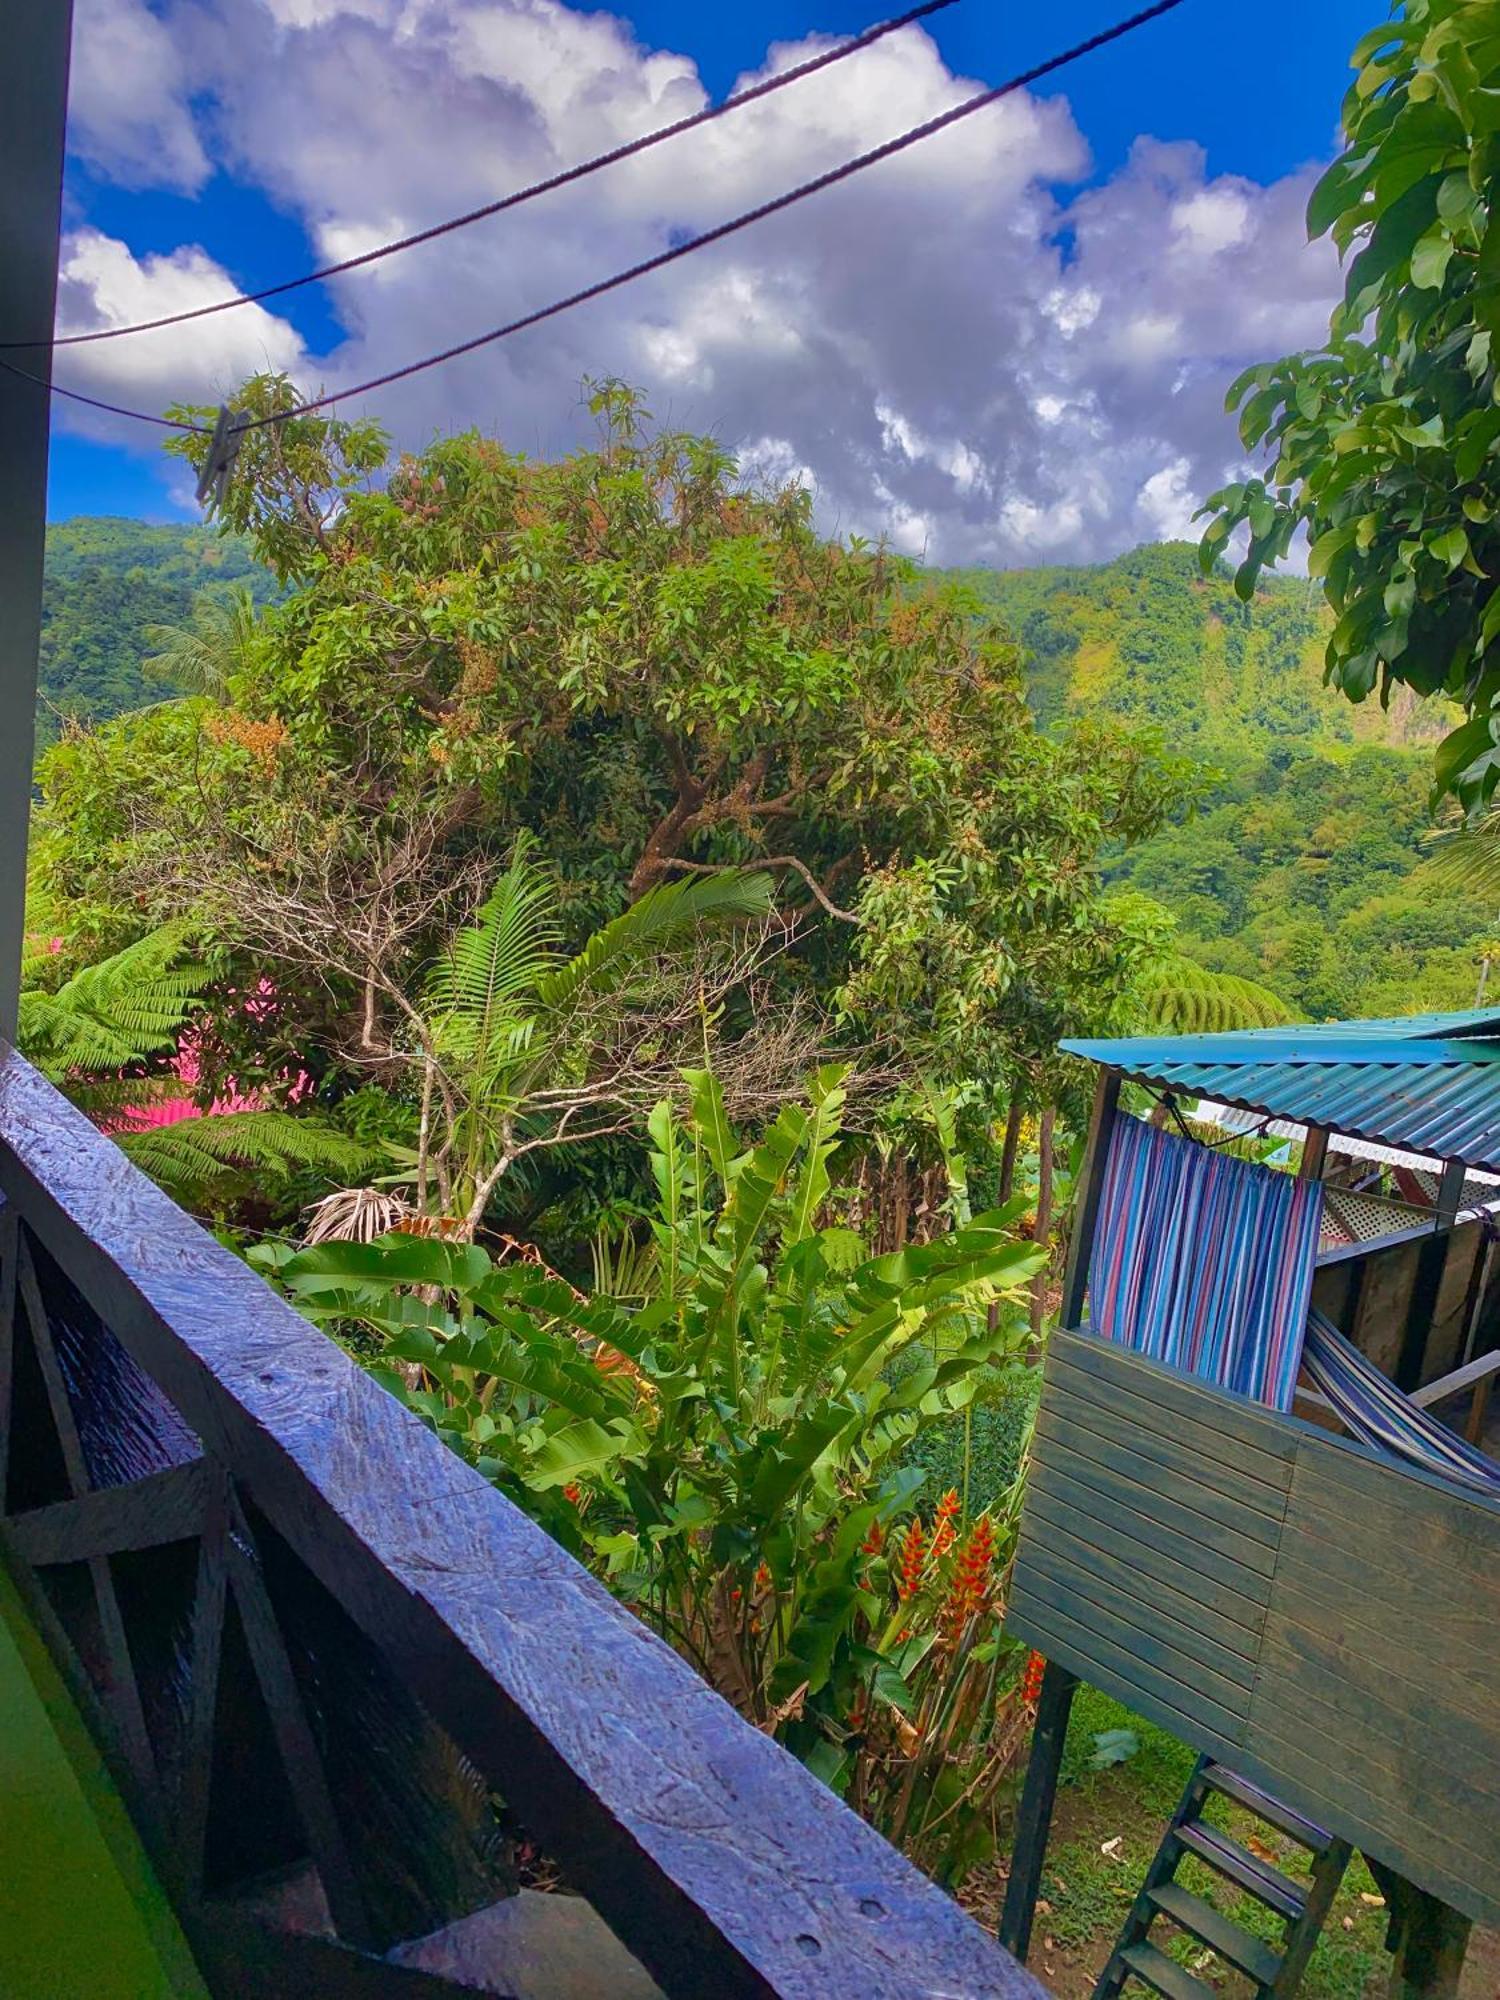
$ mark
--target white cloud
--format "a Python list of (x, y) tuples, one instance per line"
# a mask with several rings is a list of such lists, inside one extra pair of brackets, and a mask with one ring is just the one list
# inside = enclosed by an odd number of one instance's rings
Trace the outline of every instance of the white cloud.
[[(1321, 339), (1338, 278), (1330, 250), (1304, 243), (1305, 176), (1272, 184), (1209, 175), (1197, 145), (1142, 139), (1121, 171), (1080, 193), (1089, 151), (1065, 99), (1015, 96), (902, 155), (649, 279), (371, 399), (403, 445), (474, 422), (531, 451), (561, 451), (579, 439), (579, 377), (619, 373), (639, 382), (663, 419), (715, 432), (765, 476), (778, 471), (809, 486), (826, 526), (892, 537), (940, 562), (1100, 558), (1149, 533), (1180, 533), (1188, 501), (1222, 483), (1241, 456), (1221, 393), (1241, 365)], [(624, 21), (545, 0), (166, 0), (159, 19), (138, 0), (82, 0), (171, 44), (161, 87), (109, 141), (96, 104), (79, 122), (94, 159), (127, 180), (141, 168), (128, 140), (151, 127), (181, 186), (214, 164), (300, 219), (318, 260), (338, 258), (511, 190), (705, 103), (703, 84), (685, 56), (643, 48)], [(814, 77), (574, 187), (334, 283), (329, 291), (346, 336), (327, 353), (309, 356), (283, 318), (253, 309), (60, 357), (59, 377), (115, 399), (201, 395), (255, 366), (278, 365), (329, 388), (343, 387), (547, 302), (716, 223), (961, 100), (975, 85), (948, 72), (929, 36), (911, 28)], [(63, 309), (81, 324), (154, 315), (166, 299), (216, 297), (235, 246), (214, 240), (209, 201), (199, 230), (212, 247), (141, 258), (87, 229), (71, 242)], [(769, 50), (765, 70), (783, 69), (825, 44), (818, 38)]]
[(1137, 504), (1150, 539), (1190, 539), (1195, 535), (1194, 516), (1200, 503), (1190, 484), (1191, 466), (1187, 459), (1180, 457), (1159, 469), (1143, 482), (1137, 497)]
[[(216, 402), (252, 373), (267, 369), (298, 371), (307, 357), (296, 330), (256, 304), (227, 313), (115, 342), (87, 344), (63, 352), (57, 364), (57, 379), (87, 393), (155, 412), (174, 401)], [(65, 335), (158, 318), (211, 304), (235, 294), (234, 280), (201, 249), (189, 245), (169, 254), (136, 258), (126, 244), (87, 227), (64, 238), (59, 271), (58, 331)], [(69, 421), (97, 436), (119, 436), (118, 421), (65, 402), (61, 410)]]
[(1239, 246), (1245, 241), (1251, 230), (1251, 208), (1246, 196), (1233, 187), (1204, 188), (1176, 205), (1172, 213), (1173, 230), (1196, 253), (1211, 255)]
[(199, 188), (211, 172), (189, 105), (181, 53), (168, 30), (142, 0), (76, 0), (70, 77), (69, 136), (71, 146), (93, 166), (131, 187), (165, 186), (191, 192)]

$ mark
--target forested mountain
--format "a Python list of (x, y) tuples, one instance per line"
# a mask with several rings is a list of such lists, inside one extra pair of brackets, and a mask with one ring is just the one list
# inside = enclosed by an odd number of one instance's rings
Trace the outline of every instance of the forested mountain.
[(1250, 604), (1240, 603), (1226, 574), (1202, 578), (1195, 546), (1151, 544), (1098, 567), (966, 572), (967, 578), (1008, 623), (1028, 657), (1033, 703), (1044, 722), (1113, 715), (1158, 729), (1171, 747), (1211, 765), (1217, 774), (1195, 817), (1130, 851), (1117, 874), (1176, 914), (1181, 945), (1205, 966), (1258, 979), (1315, 1019), (1469, 1005), (1495, 915), (1472, 902), (1430, 889), (1422, 876), (1434, 745), (1452, 723), (1441, 705), (1400, 690), (1389, 714), (1373, 701), (1356, 706), (1322, 683), (1323, 657), (1331, 619), (1318, 590), (1297, 578), (1263, 578)]
[(169, 689), (143, 675), (140, 663), (152, 651), (147, 628), (185, 623), (197, 592), (244, 582), (262, 602), (275, 593), (272, 579), (256, 564), (244, 542), (192, 524), (150, 524), (125, 517), (80, 517), (48, 525), (37, 726), (39, 747), (54, 740), (66, 715), (101, 719), (161, 698)]
[(1026, 653), (1034, 708), (1049, 725), (1072, 715), (1111, 714), (1160, 729), (1174, 747), (1221, 765), (1290, 746), (1326, 749), (1363, 742), (1430, 745), (1443, 734), (1444, 720), (1406, 694), (1393, 717), (1373, 703), (1357, 706), (1323, 685), (1323, 655), (1331, 620), (1317, 585), (1294, 577), (1264, 577), (1248, 605), (1237, 598), (1226, 571), (1204, 579), (1194, 544), (1147, 544), (1102, 566), (958, 571), (1002, 615)]
[[(1148, 545), (1104, 565), (963, 574), (1010, 627), (1027, 655), (1034, 706), (1046, 724), (1110, 714), (1159, 729), (1172, 748), (1199, 758), (1217, 774), (1196, 816), (1133, 850), (1118, 867), (1119, 880), (1151, 895), (1177, 915), (1183, 948), (1205, 965), (1261, 980), (1312, 1017), (1468, 1004), (1485, 941), (1500, 922), (1478, 905), (1427, 891), (1420, 877), (1433, 743), (1447, 725), (1434, 704), (1356, 707), (1321, 683), (1328, 612), (1302, 579), (1267, 578), (1245, 606), (1222, 575), (1204, 580), (1189, 544)], [(102, 717), (161, 697), (162, 687), (141, 674), (150, 625), (185, 623), (196, 591), (243, 581), (264, 601), (275, 589), (241, 542), (199, 527), (82, 517), (49, 528), (39, 735), (50, 742), (65, 712)]]

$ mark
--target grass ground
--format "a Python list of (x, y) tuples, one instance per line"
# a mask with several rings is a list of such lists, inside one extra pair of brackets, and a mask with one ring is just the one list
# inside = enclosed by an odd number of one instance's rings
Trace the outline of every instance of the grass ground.
[[(1196, 1759), (1187, 1747), (1095, 1691), (1084, 1688), (1075, 1701), (1030, 1958), (1031, 1968), (1061, 2000), (1088, 2000)], [(1373, 1881), (1357, 1856), (1345, 1878), (1300, 1988), (1300, 2000), (1377, 2000), (1386, 1993), (1391, 1961), (1385, 1949), (1386, 1912)], [(1178, 1871), (1184, 1885), (1208, 1897), (1245, 1927), (1278, 1942), (1281, 1928), (1261, 1904), (1237, 1894), (1208, 1868), (1190, 1859)], [(1305, 1872), (1306, 1852), (1222, 1800), (1216, 1800), (1209, 1816), (1293, 1877)], [(1249, 1984), (1206, 1955), (1198, 1944), (1159, 1921), (1152, 1938), (1229, 2000), (1250, 1992)], [(1500, 1993), (1500, 1932), (1474, 1932), (1459, 2000), (1495, 2000)], [(1139, 1746), (1128, 1760), (1103, 1769), (1091, 1768), (1098, 1735), (1126, 1728)], [(986, 1914), (983, 1886), (970, 1884), (979, 1914)]]

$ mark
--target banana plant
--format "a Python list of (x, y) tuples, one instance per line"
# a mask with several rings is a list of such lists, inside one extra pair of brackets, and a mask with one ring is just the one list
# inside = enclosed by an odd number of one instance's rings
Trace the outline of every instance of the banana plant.
[(477, 1245), (400, 1235), (369, 1243), (328, 1243), (293, 1254), (269, 1244), (251, 1254), (314, 1320), (377, 1335), (386, 1383), (645, 1614), (743, 1712), (813, 1761), (837, 1752), (858, 1687), (877, 1681), (885, 1699), (898, 1698), (902, 1633), (868, 1577), (872, 1559), (924, 1477), (900, 1462), (917, 1431), (964, 1408), (986, 1370), (1017, 1363), (1027, 1336), (1018, 1298), (1043, 1253), (1013, 1235), (1017, 1203), (890, 1255), (872, 1257), (854, 1231), (825, 1221), (841, 1134), (845, 1073), (824, 1067), (751, 1146), (732, 1128), (714, 1075), (686, 1072), (686, 1105), (658, 1104), (648, 1120), (657, 1200), (638, 1254), (601, 1259), (602, 1274), (627, 1270), (629, 1297), (584, 1291), (534, 1263), (498, 1262)]

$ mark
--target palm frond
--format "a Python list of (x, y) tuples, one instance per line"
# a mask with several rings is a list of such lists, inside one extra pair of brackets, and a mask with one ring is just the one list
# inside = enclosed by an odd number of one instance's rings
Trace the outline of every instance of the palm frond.
[(428, 999), (437, 1010), (472, 1023), (479, 1046), (488, 1043), (492, 1023), (512, 1012), (515, 1000), (534, 992), (539, 981), (555, 961), (558, 931), (556, 886), (549, 874), (530, 859), (530, 842), (518, 841), (511, 864), (495, 885), (472, 924), (458, 930), (428, 980)]
[(310, 1219), (304, 1234), (304, 1242), (311, 1247), (325, 1242), (348, 1241), (368, 1243), (393, 1231), (416, 1214), (416, 1210), (401, 1196), (377, 1187), (336, 1188), (305, 1211)]
[(1173, 955), (1158, 962), (1143, 985), (1140, 996), (1151, 1026), (1165, 1033), (1210, 1033), (1285, 1025), (1297, 1019), (1295, 1013), (1271, 990), (1239, 975), (1209, 971), (1184, 956)]
[(170, 1194), (185, 1202), (202, 1197), (228, 1180), (252, 1172), (260, 1181), (268, 1176), (284, 1178), (306, 1171), (323, 1172), (344, 1180), (353, 1179), (371, 1160), (371, 1149), (323, 1122), (276, 1109), (190, 1116), (168, 1125), (114, 1135), (126, 1154)]
[(678, 944), (700, 928), (754, 921), (769, 914), (773, 906), (773, 880), (765, 871), (727, 870), (721, 873), (662, 884), (649, 890), (617, 918), (600, 929), (571, 961), (539, 979), (537, 992), (549, 1007), (565, 1006), (585, 992), (606, 993), (650, 954)]
[(142, 661), (146, 676), (222, 702), (229, 700), (233, 681), (249, 663), (258, 636), (257, 609), (249, 589), (237, 584), (226, 594), (205, 591), (194, 601), (191, 626), (148, 626), (145, 637), (156, 650)]
[(1472, 823), (1438, 838), (1420, 872), (1421, 879), (1429, 885), (1472, 897), (1493, 906), (1500, 905), (1500, 811), (1491, 811)]

